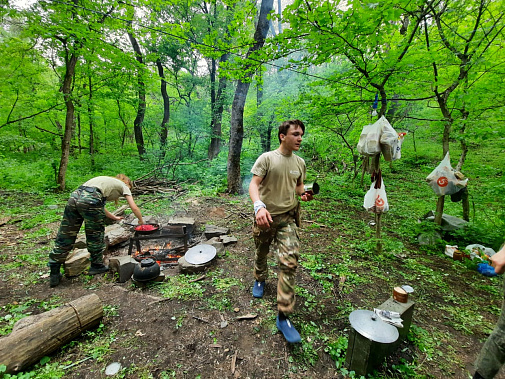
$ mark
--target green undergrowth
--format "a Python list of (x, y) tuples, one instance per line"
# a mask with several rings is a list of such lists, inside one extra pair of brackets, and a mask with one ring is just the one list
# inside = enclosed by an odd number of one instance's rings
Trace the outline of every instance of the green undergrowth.
[(42, 301), (34, 299), (27, 299), (22, 302), (13, 302), (1, 307), (0, 318), (0, 336), (7, 335), (11, 332), (15, 323), (24, 318), (30, 315), (48, 311), (58, 307), (63, 304), (61, 300), (58, 296), (53, 296), (47, 301)]
[(200, 282), (190, 282), (198, 277), (198, 275), (176, 275), (178, 276), (167, 277), (164, 282), (152, 284), (153, 286), (164, 298), (182, 300), (188, 301), (189, 300), (195, 300), (203, 297), (205, 289)]
[[(350, 173), (339, 175), (328, 173), (320, 177), (321, 192), (314, 201), (303, 203), (302, 253), (296, 289), (298, 309), (293, 318), (303, 337), (302, 343), (287, 353), (290, 374), (301, 376), (317, 365), (323, 355), (328, 353), (340, 375), (352, 378), (358, 377), (344, 367), (347, 345), (347, 326), (349, 314), (354, 310), (374, 307), (389, 298), (393, 287), (404, 284), (413, 285), (417, 312), (425, 318), (428, 310), (435, 324), (413, 320), (408, 337), (408, 352), (392, 365), (382, 367), (368, 378), (430, 378), (427, 367), (435, 367), (443, 372), (450, 372), (460, 363), (458, 342), (451, 333), (457, 333), (465, 338), (484, 339), (494, 326), (488, 320), (500, 314), (499, 301), (502, 296), (501, 277), (488, 278), (476, 273), (476, 261), (453, 261), (443, 253), (446, 244), (464, 246), (475, 242), (498, 250), (505, 234), (505, 211), (502, 204), (504, 186), (501, 161), (493, 155), (489, 157), (480, 149), (469, 155), (463, 171), (469, 178), (471, 210), (469, 224), (458, 232), (445, 232), (431, 222), (422, 220), (425, 214), (435, 209), (436, 197), (424, 180), (441, 159), (439, 151), (433, 151), (428, 144), (419, 143), (417, 153), (407, 144), (401, 160), (392, 163), (381, 162), (390, 210), (381, 216), (381, 239), (376, 239), (375, 216), (363, 209), (363, 198), (371, 183), (367, 174), (362, 185), (359, 174), (353, 181)], [(60, 220), (68, 194), (57, 194), (41, 186), (35, 193), (25, 194), (10, 190), (3, 191), (0, 210), (9, 228), (22, 230), (25, 236), (15, 245), (1, 248), (10, 253), (0, 255), (0, 273), (7, 284), (11, 281), (25, 286), (41, 283), (51, 243), (47, 243), (52, 229), (48, 225)], [(213, 267), (205, 273), (206, 281), (196, 281), (200, 274), (167, 276), (164, 282), (149, 284), (148, 289), (173, 302), (193, 302), (203, 309), (232, 313), (237, 306), (236, 294), (249, 290), (250, 282), (236, 273)], [(116, 333), (103, 326), (66, 346), (58, 357), (43, 360), (28, 372), (5, 378), (62, 378), (69, 366), (82, 359), (107, 360), (112, 354)], [(198, 180), (181, 180), (187, 197), (214, 201), (229, 214), (247, 213), (243, 207), (245, 196), (215, 196), (223, 191), (225, 179), (218, 171), (227, 165), (221, 157), (213, 169), (208, 164), (188, 169), (187, 176), (196, 173)], [(0, 311), (0, 335), (8, 334), (16, 322), (24, 317), (61, 305), (61, 299), (53, 298), (46, 304), (30, 298), (19, 303), (9, 302)], [(157, 194), (135, 197), (144, 214), (169, 216), (187, 209), (182, 197), (175, 201), (169, 196)], [(255, 334), (265, 333), (264, 341), (278, 332), (275, 325), (275, 299), (251, 299), (250, 306), (254, 312), (262, 315), (254, 329)], [(182, 328), (188, 316), (183, 308), (173, 314), (170, 323), (175, 329)], [(230, 217), (229, 222), (232, 231), (249, 227), (250, 217)], [(145, 367), (131, 366), (120, 372), (119, 377), (148, 375)], [(445, 214), (462, 217), (462, 205), (446, 199)], [(91, 290), (101, 285), (84, 274), (79, 285)], [(437, 236), (431, 245), (419, 246), (418, 237), (422, 233)], [(242, 263), (245, 258), (231, 249), (225, 258)], [(118, 309), (110, 305), (104, 310), (106, 319), (117, 317)], [(91, 176), (104, 172), (109, 166), (101, 160), (99, 171), (84, 171)], [(78, 187), (80, 179), (71, 174), (67, 187)], [(133, 162), (127, 159), (125, 170), (140, 174)], [(160, 377), (176, 377), (176, 369), (161, 372)], [(497, 301), (487, 304), (480, 301), (478, 293)], [(208, 183), (204, 168), (208, 168), (215, 177)], [(270, 280), (276, 281), (276, 273), (272, 269)], [(76, 356), (69, 359), (65, 352), (71, 351)], [(15, 182), (10, 188), (18, 188), (21, 183)], [(319, 174), (309, 170), (312, 178)], [(451, 157), (455, 164), (457, 151)], [(277, 265), (271, 259), (269, 268)], [(116, 170), (117, 166), (111, 163), (110, 168)], [(113, 280), (104, 275), (104, 281)], [(381, 252), (376, 251), (380, 242)]]

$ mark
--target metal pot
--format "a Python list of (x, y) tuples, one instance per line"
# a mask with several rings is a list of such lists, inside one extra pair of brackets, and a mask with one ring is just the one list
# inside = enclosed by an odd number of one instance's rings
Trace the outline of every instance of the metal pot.
[(319, 194), (320, 187), (319, 187), (318, 183), (314, 182), (315, 183), (311, 183), (304, 185), (304, 191), (307, 192), (312, 193), (310, 194), (315, 195)]
[(135, 266), (133, 274), (133, 280), (140, 282), (145, 282), (156, 279), (160, 274), (160, 267), (158, 263), (154, 260), (150, 258), (148, 258), (141, 261), (141, 263)]

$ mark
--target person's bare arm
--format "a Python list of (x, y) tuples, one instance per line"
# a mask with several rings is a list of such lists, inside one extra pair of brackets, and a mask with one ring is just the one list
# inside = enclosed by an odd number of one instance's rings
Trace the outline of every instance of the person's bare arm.
[(137, 218), (139, 224), (144, 224), (141, 212), (137, 205), (136, 205), (132, 196), (128, 195), (125, 196), (125, 197), (132, 211)]
[[(262, 182), (263, 178), (253, 174), (249, 188), (249, 193), (251, 200), (255, 203), (260, 200), (259, 191), (259, 186)], [(266, 208), (260, 208), (256, 214), (256, 221), (257, 225), (261, 228), (268, 228), (271, 222), (273, 222), (272, 218), (270, 214)]]
[(501, 274), (505, 272), (505, 243), (500, 250), (490, 258), (491, 262), (491, 264), (495, 269), (496, 274)]
[(120, 220), (124, 218), (122, 217), (116, 216), (111, 213), (105, 208), (104, 209), (106, 217), (115, 221), (119, 221)]

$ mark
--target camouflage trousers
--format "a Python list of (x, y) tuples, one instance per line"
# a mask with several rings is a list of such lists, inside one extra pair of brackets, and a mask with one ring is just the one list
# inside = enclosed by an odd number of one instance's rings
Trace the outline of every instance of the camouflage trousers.
[(105, 212), (104, 207), (105, 203), (101, 194), (99, 191), (89, 192), (83, 189), (78, 189), (71, 194), (64, 211), (63, 217), (55, 242), (55, 246), (53, 250), (49, 255), (49, 265), (59, 263), (64, 263), (76, 240), (78, 233), (84, 221), (87, 248), (90, 255), (90, 259), (92, 263), (103, 263), (103, 253), (105, 249), (104, 233), (105, 229)]
[[(483, 377), (487, 379), (493, 379), (505, 362), (505, 299), (502, 305), (500, 317), (493, 331), (484, 344), (475, 363), (476, 371)], [(504, 283), (504, 295), (505, 293), (505, 281)]]
[(273, 242), (273, 252), (280, 269), (277, 286), (277, 298), (278, 310), (286, 314), (292, 313), (295, 303), (295, 275), (298, 264), (300, 244), (298, 233), (298, 228), (295, 222), (295, 212), (292, 211), (281, 215), (273, 216), (273, 222), (269, 229), (260, 229), (255, 222), (253, 228), (253, 234), (256, 247), (254, 274), (257, 281), (265, 281), (268, 276), (267, 257), (270, 247)]

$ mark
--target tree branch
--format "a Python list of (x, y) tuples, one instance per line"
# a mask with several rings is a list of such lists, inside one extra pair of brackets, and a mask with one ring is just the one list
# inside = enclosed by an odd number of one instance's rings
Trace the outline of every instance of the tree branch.
[(19, 119), (8, 121), (1, 125), (0, 124), (0, 128), (1, 128), (9, 124), (14, 123), (27, 119), (32, 118), (36, 116), (49, 111), (62, 104), (55, 104), (49, 108), (41, 111), (29, 116), (19, 118)]
[(57, 136), (61, 138), (62, 138), (62, 135), (58, 133), (53, 132), (42, 128), (35, 125), (35, 128), (44, 132), (46, 132)]

